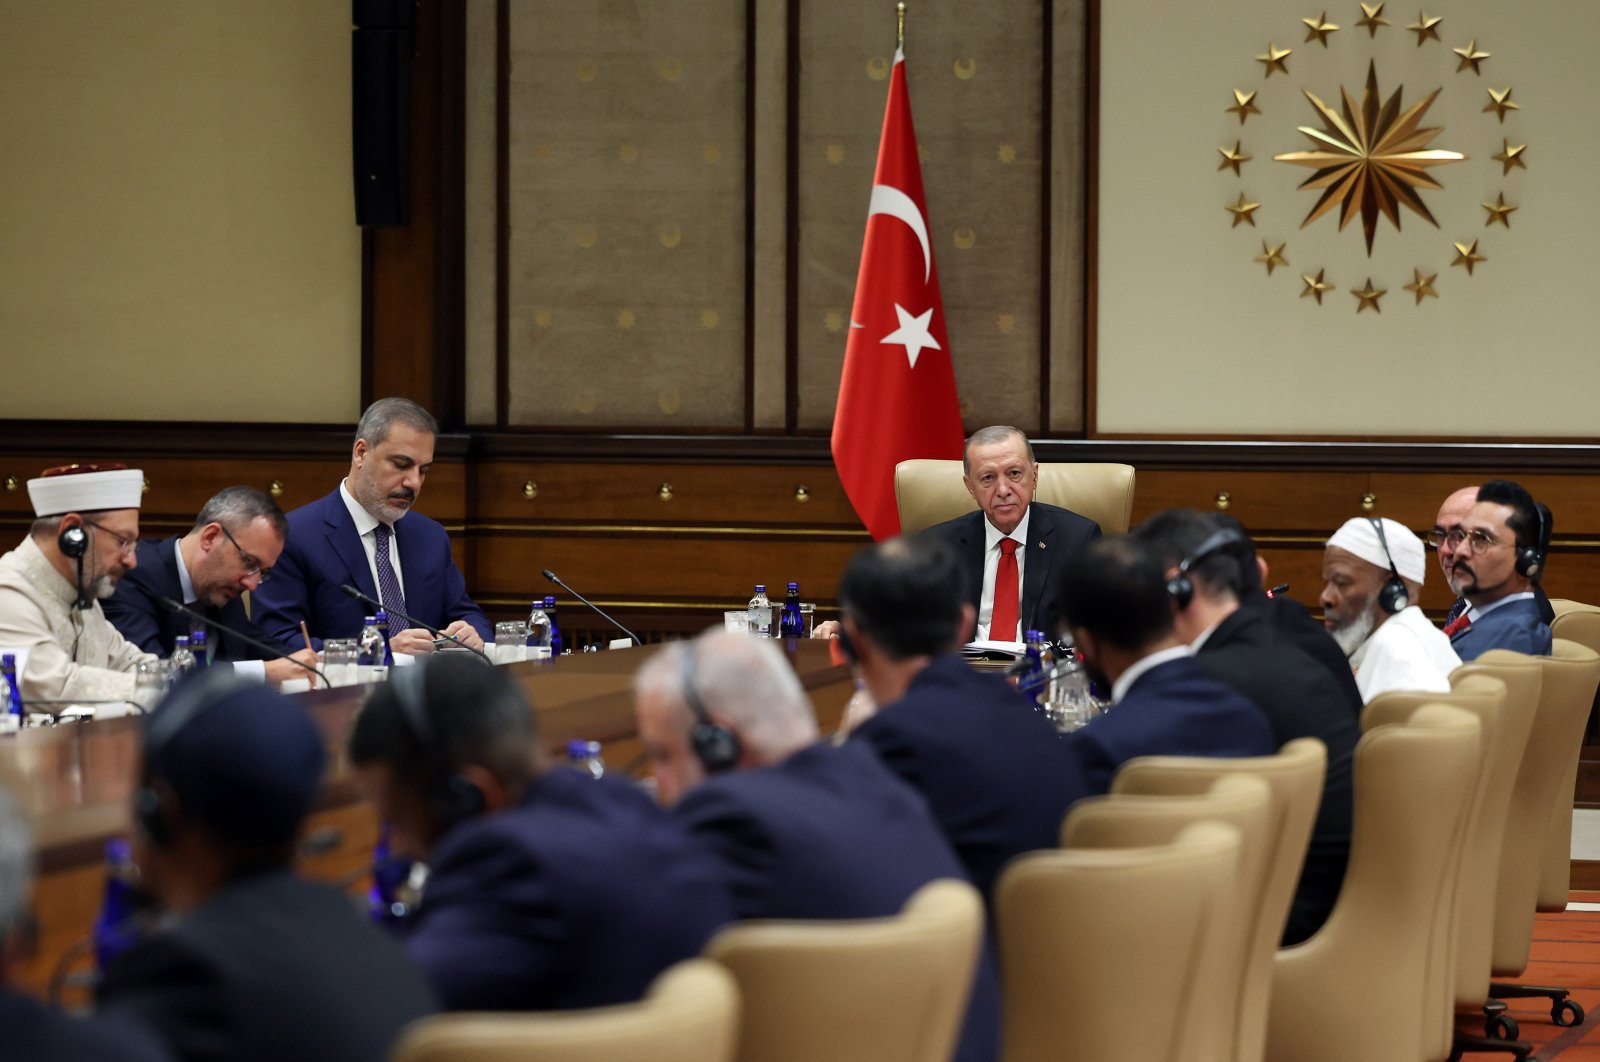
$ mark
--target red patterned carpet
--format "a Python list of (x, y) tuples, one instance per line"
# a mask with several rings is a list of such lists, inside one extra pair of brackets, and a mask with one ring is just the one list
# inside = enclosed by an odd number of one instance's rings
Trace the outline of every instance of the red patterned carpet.
[[(1508, 1000), (1509, 1012), (1519, 1023), (1521, 1038), (1536, 1045), (1537, 1051), (1532, 1057), (1540, 1062), (1600, 1062), (1600, 911), (1569, 911), (1537, 916), (1529, 966), (1518, 982), (1566, 987), (1587, 1013), (1585, 1019), (1575, 1027), (1561, 1028), (1551, 1022), (1548, 1004), (1537, 1000)], [(1572, 899), (1579, 902), (1600, 902), (1600, 894), (1573, 892)], [(1466, 1055), (1468, 1059), (1510, 1058), (1507, 1054)]]

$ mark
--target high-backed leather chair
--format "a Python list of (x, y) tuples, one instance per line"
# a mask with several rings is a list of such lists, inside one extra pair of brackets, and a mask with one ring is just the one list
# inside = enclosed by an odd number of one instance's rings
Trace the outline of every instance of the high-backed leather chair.
[[(1570, 891), (1572, 815), (1581, 745), (1572, 749), (1562, 777), (1559, 790), (1574, 798), (1557, 802), (1546, 841), (1540, 878), (1538, 911), (1557, 912), (1566, 910)], [(1551, 603), (1556, 615), (1551, 627), (1553, 637), (1572, 641), (1600, 653), (1600, 607), (1566, 599), (1552, 599)]]
[(1274, 856), (1266, 866), (1267, 877), (1261, 895), (1259, 917), (1255, 920), (1238, 1001), (1234, 1058), (1255, 1061), (1263, 1056), (1274, 959), (1282, 935), (1319, 806), (1326, 770), (1326, 748), (1319, 739), (1301, 738), (1288, 742), (1273, 756), (1229, 759), (1196, 757), (1141, 757), (1124, 764), (1113, 779), (1112, 795), (1153, 794), (1183, 795), (1204, 792), (1217, 780), (1239, 774), (1266, 781), (1273, 794), (1268, 849)]
[[(1219, 777), (1205, 794), (1194, 796), (1116, 794), (1086, 799), (1074, 805), (1064, 819), (1060, 843), (1066, 849), (1136, 847), (1173, 843), (1186, 827), (1198, 821), (1220, 821), (1240, 831), (1240, 849), (1232, 886), (1226, 890), (1217, 907), (1210, 947), (1217, 949), (1217, 976), (1205, 979), (1197, 988), (1195, 1024), (1187, 1038), (1197, 1057), (1238, 1060), (1237, 1019), (1251, 955), (1250, 947), (1258, 920), (1272, 914), (1263, 910), (1262, 900), (1276, 853), (1269, 848), (1273, 823), (1272, 789), (1262, 778), (1242, 773)], [(1058, 1026), (1056, 1039), (1064, 1043), (1071, 1041), (1078, 1012), (1060, 1008), (1060, 999), (1047, 983), (1008, 978), (1008, 1019), (1019, 1024), (1050, 1020)], [(1261, 1062), (1258, 1052), (1251, 1062)]]
[(1275, 1062), (1417, 1062), (1428, 1013), (1424, 1000), (1433, 908), (1440, 901), (1480, 754), (1480, 725), (1474, 715), (1443, 705), (1428, 705), (1414, 712), (1406, 724), (1377, 727), (1362, 735), (1354, 756), (1354, 812), (1350, 860), (1339, 898), (1325, 925), (1307, 941), (1278, 951), (1275, 959), (1266, 1055)]
[(949, 1062), (966, 1009), (984, 928), (983, 901), (975, 889), (964, 881), (949, 879), (930, 882), (912, 895), (899, 916), (857, 921), (749, 921), (723, 929), (707, 944), (706, 955), (727, 967), (739, 985), (743, 1011), (736, 1058), (750, 1062)]
[(1007, 996), (1004, 1062), (1129, 1062), (1214, 1062), (1194, 1036), (1204, 980), (1221, 975), (1211, 938), (1214, 915), (1231, 885), (1240, 845), (1239, 830), (1218, 822), (1202, 822), (1187, 827), (1172, 844), (1142, 848), (1086, 848), (1037, 851), (1018, 857), (1003, 871), (996, 888), (995, 909)]
[[(1040, 464), (1035, 500), (1063, 507), (1097, 522), (1105, 534), (1126, 532), (1130, 523), (1136, 470), (1131, 465), (1108, 463)], [(962, 462), (958, 460), (917, 459), (900, 462), (895, 471), (896, 498), (903, 532), (913, 533), (977, 509), (977, 505), (963, 484)]]
[(408, 1026), (391, 1054), (392, 1062), (635, 1062), (646, 1057), (654, 1062), (729, 1062), (733, 1057), (739, 1010), (738, 990), (727, 971), (708, 959), (694, 959), (677, 964), (660, 975), (640, 1003), (573, 1011), (530, 1013), (460, 1013), (428, 1017)]

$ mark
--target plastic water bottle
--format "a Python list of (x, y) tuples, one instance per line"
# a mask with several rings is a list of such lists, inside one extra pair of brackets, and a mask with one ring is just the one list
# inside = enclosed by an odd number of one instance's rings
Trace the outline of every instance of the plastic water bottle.
[(0, 723), (0, 732), (8, 732), (21, 729), (24, 723), (25, 716), (20, 687), (20, 681), (17, 674), (14, 654), (7, 653), (0, 657), (0, 697), (4, 697), (0, 708), (4, 710)]
[(756, 584), (754, 596), (750, 600), (747, 607), (747, 628), (749, 634), (759, 637), (771, 637), (771, 605), (766, 593), (765, 584)]
[(786, 598), (782, 609), (780, 623), (780, 636), (786, 639), (805, 637), (804, 622), (800, 607), (798, 583), (792, 581), (787, 583)]
[(552, 631), (551, 618), (544, 608), (543, 599), (535, 599), (532, 604), (528, 621), (528, 632), (525, 644), (528, 649), (527, 659), (547, 659), (551, 654), (551, 635)]
[(382, 644), (382, 660), (374, 659), (373, 663), (389, 667), (394, 667), (394, 659), (389, 637), (387, 612), (382, 609), (378, 609), (373, 618), (375, 627), (381, 638)]
[(552, 656), (561, 656), (564, 650), (562, 638), (557, 620), (556, 609), (556, 599), (552, 594), (544, 597), (543, 609), (548, 618), (550, 631), (549, 640), (550, 652)]
[(178, 635), (175, 640), (175, 645), (169, 661), (169, 666), (174, 683), (185, 675), (196, 670), (198, 665), (196, 657), (190, 647), (190, 638), (185, 635)]
[(102, 905), (93, 925), (92, 938), (98, 964), (102, 972), (113, 959), (137, 943), (139, 933), (135, 919), (134, 888), (137, 872), (133, 864), (129, 841), (114, 837), (106, 842), (106, 877)]
[(203, 669), (209, 667), (210, 661), (207, 645), (207, 636), (204, 629), (198, 629), (193, 632), (190, 638), (190, 648), (195, 661), (195, 669)]
[(596, 779), (603, 777), (605, 769), (601, 753), (601, 742), (576, 739), (567, 742), (567, 758), (569, 766), (585, 772)]
[(1019, 674), (1019, 684), (1037, 684), (1049, 665), (1046, 661), (1046, 655), (1050, 652), (1049, 645), (1041, 632), (1035, 629), (1031, 629), (1024, 632), (1024, 649), (1023, 658), (1025, 665)]
[(391, 829), (388, 823), (383, 823), (373, 851), (372, 880), (368, 895), (369, 914), (373, 921), (381, 923), (399, 923), (408, 913), (408, 905), (401, 899), (401, 892), (410, 874), (412, 863), (393, 855), (390, 848)]
[(362, 665), (378, 665), (383, 663), (384, 645), (384, 637), (376, 625), (376, 617), (369, 615), (364, 617), (362, 630), (358, 639), (358, 651), (357, 664)]

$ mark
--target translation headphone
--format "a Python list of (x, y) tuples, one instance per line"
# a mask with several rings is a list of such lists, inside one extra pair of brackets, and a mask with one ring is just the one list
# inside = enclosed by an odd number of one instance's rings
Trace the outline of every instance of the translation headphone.
[(228, 689), (244, 684), (227, 669), (211, 670), (207, 669), (186, 679), (166, 700), (161, 708), (150, 716), (144, 742), (143, 775), (134, 797), (133, 812), (138, 827), (149, 840), (158, 846), (166, 846), (172, 841), (174, 831), (162, 808), (161, 796), (154, 787), (154, 765), (160, 754)]
[(1409, 592), (1398, 572), (1387, 544), (1385, 533), (1380, 518), (1367, 517), (1376, 532), (1390, 569), (1390, 575), (1378, 592), (1378, 600), (1380, 605), (1387, 613), (1394, 614), (1402, 611), (1410, 605)]
[(1195, 586), (1189, 573), (1197, 564), (1229, 547), (1243, 543), (1247, 540), (1235, 530), (1225, 528), (1211, 534), (1197, 548), (1181, 561), (1177, 571), (1166, 583), (1166, 591), (1179, 609), (1186, 608), (1192, 602), (1195, 592)]
[(430, 806), (446, 828), (485, 810), (484, 793), (450, 764), (426, 705), (425, 692), (425, 664), (391, 670), (388, 687), (393, 690), (402, 720), (431, 762), (429, 773), (432, 791), (429, 795)]
[(88, 535), (82, 526), (75, 525), (61, 529), (58, 538), (58, 547), (61, 553), (67, 557), (81, 560), (86, 555), (88, 544)]
[(1515, 570), (1520, 576), (1537, 581), (1542, 572), (1543, 555), (1539, 547), (1545, 537), (1543, 511), (1536, 501), (1532, 506), (1536, 516), (1537, 524), (1536, 536), (1531, 546), (1518, 548), (1515, 560)]
[(689, 734), (689, 743), (695, 755), (707, 773), (717, 773), (733, 768), (742, 754), (742, 747), (738, 737), (733, 731), (711, 719), (695, 682), (696, 658), (694, 642), (686, 644), (682, 657), (681, 684), (685, 702), (695, 719)]

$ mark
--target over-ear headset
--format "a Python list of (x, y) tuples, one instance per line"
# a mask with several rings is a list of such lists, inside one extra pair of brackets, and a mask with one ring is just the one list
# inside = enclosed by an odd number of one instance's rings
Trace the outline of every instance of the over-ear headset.
[(1193, 600), (1195, 587), (1189, 572), (1200, 562), (1229, 547), (1246, 542), (1245, 538), (1236, 531), (1225, 528), (1215, 532), (1201, 542), (1199, 546), (1181, 561), (1177, 571), (1166, 585), (1167, 592), (1179, 609), (1186, 608)]
[(85, 556), (88, 546), (88, 537), (84, 528), (78, 524), (70, 527), (65, 527), (60, 530), (58, 537), (58, 548), (64, 556), (75, 559), (81, 559)]
[(1515, 569), (1518, 575), (1536, 581), (1542, 573), (1543, 557), (1540, 547), (1544, 539), (1544, 522), (1543, 511), (1536, 502), (1532, 505), (1537, 521), (1536, 535), (1532, 545), (1518, 548), (1515, 560)]
[(152, 843), (163, 847), (172, 841), (173, 829), (162, 810), (160, 794), (155, 790), (153, 767), (157, 759), (186, 728), (230, 688), (243, 683), (227, 669), (208, 669), (185, 679), (159, 709), (150, 716), (144, 743), (142, 777), (133, 802), (134, 818), (139, 828)]
[(690, 747), (707, 773), (718, 773), (732, 768), (739, 760), (742, 750), (738, 736), (728, 728), (712, 720), (701, 697), (695, 680), (696, 658), (694, 642), (689, 642), (682, 656), (681, 684), (684, 700), (695, 720), (689, 734)]
[(1397, 570), (1387, 543), (1381, 519), (1368, 517), (1376, 532), (1390, 569), (1390, 575), (1378, 592), (1379, 605), (1387, 612), (1393, 614), (1403, 611), (1410, 603), (1409, 592)]
[(426, 705), (426, 664), (391, 669), (388, 685), (393, 692), (402, 719), (429, 761), (430, 806), (446, 828), (483, 811), (486, 807), (483, 792), (451, 765)]

